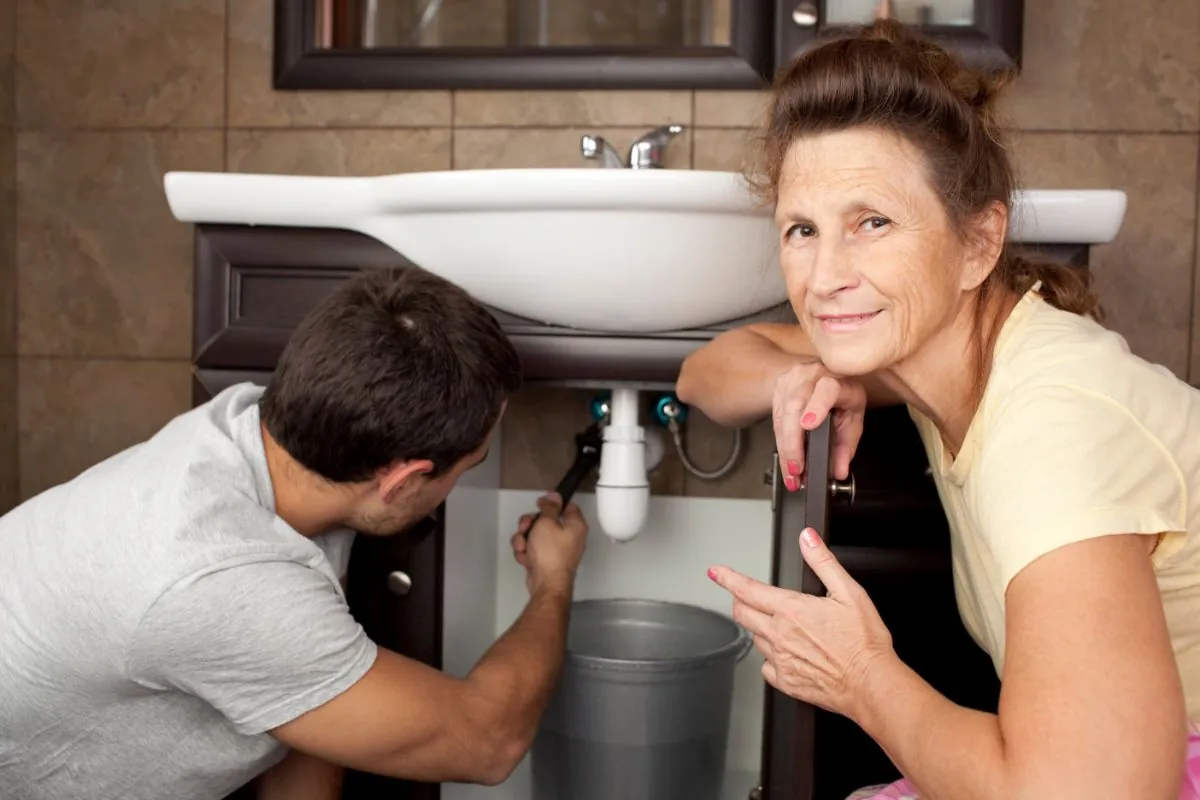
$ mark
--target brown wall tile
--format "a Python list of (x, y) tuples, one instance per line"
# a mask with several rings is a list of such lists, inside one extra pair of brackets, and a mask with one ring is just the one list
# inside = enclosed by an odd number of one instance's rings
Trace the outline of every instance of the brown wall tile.
[(1197, 161), (1200, 156), (1200, 136), (1186, 135), (1030, 134), (1019, 137), (1015, 151), (1022, 181), (1031, 189), (1122, 189), (1129, 195), (1126, 217), (1116, 242), (1093, 248), (1092, 263), (1101, 297), (1109, 313), (1108, 325), (1126, 336), (1133, 351), (1186, 377), (1188, 345), (1191, 332), (1191, 310), (1197, 204)]
[(0, 517), (18, 503), (17, 403), (17, 360), (12, 357), (0, 357)]
[(74, 0), (21, 0), (18, 11), (17, 72), (18, 119), (22, 128), (123, 127), (196, 127), (221, 126), (224, 118), (224, 0), (97, 0), (85, 4)]
[[(1189, 379), (1192, 384), (1200, 387), (1200, 206), (1197, 210), (1196, 240), (1195, 249), (1195, 264), (1193, 276), (1193, 284), (1195, 295), (1193, 306), (1193, 329), (1190, 352), (1191, 359)], [(1200, 204), (1200, 186), (1198, 186), (1198, 204)], [(1200, 175), (1197, 182), (1200, 183)]]
[(276, 131), (278, 130), (229, 131), (227, 152), (228, 170), (232, 172), (250, 172), (339, 176), (343, 175), (366, 176), (402, 172), (450, 169), (450, 129), (434, 129)]
[(10, 127), (15, 125), (15, 39), (16, 17), (16, 0), (0, 0), (0, 127)]
[[(627, 158), (629, 145), (646, 131), (639, 129), (589, 128), (492, 128), (460, 129), (454, 131), (454, 165), (455, 169), (588, 167), (594, 164), (583, 158), (580, 151), (580, 139), (583, 134), (601, 135), (614, 147), (623, 159)], [(691, 131), (686, 129), (667, 146), (665, 161), (667, 168), (688, 169), (691, 163)]]
[(1164, 0), (1151, 4), (1121, 0), (1071, 0), (1055, 2), (1026, 2), (1023, 65), (1011, 102), (1012, 117), (1019, 127), (1030, 130), (1196, 131), (1200, 125), (1200, 4), (1193, 0)]
[(153, 435), (167, 421), (190, 408), (190, 365), (186, 362), (146, 361), (111, 361), (64, 359), (21, 358), (19, 362), (18, 404), (20, 473), (20, 494), (23, 500), (69, 479), (106, 458)]
[(366, 92), (274, 91), (272, 87), (273, 17), (273, 0), (233, 0), (229, 5), (228, 42), (228, 125), (235, 127), (434, 127), (450, 125), (450, 93), (443, 91), (415, 92)]
[(746, 129), (696, 129), (693, 134), (694, 148), (693, 168), (699, 170), (712, 170), (742, 172), (750, 165), (753, 153), (755, 131)]
[[(599, 391), (572, 389), (541, 385), (527, 385), (511, 400), (502, 423), (501, 434), (502, 457), (501, 468), (502, 488), (549, 492), (560, 481), (575, 459), (574, 435), (590, 425), (590, 402)], [(649, 476), (652, 493), (656, 495), (682, 495), (684, 485), (682, 469), (669, 441), (665, 440), (665, 458)], [(650, 397), (643, 397), (642, 425), (652, 427), (649, 412)], [(578, 488), (582, 492), (594, 491), (596, 474), (594, 474)]]
[[(764, 476), (771, 468), (775, 445), (773, 428), (770, 418), (743, 429), (739, 456), (733, 471), (717, 479), (703, 479), (689, 473), (685, 474), (684, 493), (689, 496), (729, 498), (770, 499), (770, 486), (764, 482)], [(700, 471), (713, 472), (725, 463), (731, 453), (734, 431), (717, 425), (693, 407), (690, 411), (686, 424), (685, 443), (689, 460)]]
[(695, 91), (694, 125), (698, 127), (718, 127), (749, 128), (763, 125), (770, 97), (769, 91)]
[(520, 127), (580, 126), (640, 126), (652, 128), (668, 124), (691, 125), (691, 92), (684, 91), (457, 91), (454, 100), (454, 126), (459, 127), (486, 127), (497, 126)]
[(0, 129), (0, 356), (16, 354), (17, 344), (16, 326), (17, 312), (17, 282), (15, 262), (16, 239), (15, 235), (16, 213), (15, 170), (16, 162), (16, 137), (12, 130)]
[(189, 357), (193, 230), (171, 217), (162, 188), (163, 175), (170, 170), (221, 170), (222, 136), (216, 132), (30, 133), (18, 135), (17, 259), (19, 307), (18, 349), (22, 355)]

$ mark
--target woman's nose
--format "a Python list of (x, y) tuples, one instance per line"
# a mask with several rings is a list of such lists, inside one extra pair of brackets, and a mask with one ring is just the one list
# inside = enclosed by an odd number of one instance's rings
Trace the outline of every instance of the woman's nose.
[(827, 243), (823, 242), (817, 251), (808, 276), (808, 291), (814, 295), (828, 297), (856, 285), (858, 278), (845, 250), (832, 242)]

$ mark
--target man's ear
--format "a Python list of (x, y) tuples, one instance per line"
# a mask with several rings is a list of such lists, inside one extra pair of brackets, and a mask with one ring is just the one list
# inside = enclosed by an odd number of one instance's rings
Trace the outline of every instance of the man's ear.
[(380, 499), (385, 503), (389, 504), (419, 477), (432, 472), (434, 468), (432, 461), (426, 459), (418, 460), (397, 461), (380, 471), (378, 477)]
[(968, 257), (962, 277), (962, 289), (967, 291), (975, 289), (984, 282), (998, 264), (1006, 240), (1009, 219), (1006, 207), (1001, 203), (997, 202), (988, 207), (973, 220), (968, 243)]

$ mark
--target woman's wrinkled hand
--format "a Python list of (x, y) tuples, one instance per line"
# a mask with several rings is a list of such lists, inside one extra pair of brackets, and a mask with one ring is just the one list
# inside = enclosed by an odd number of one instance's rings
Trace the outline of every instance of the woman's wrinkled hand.
[(710, 578), (733, 595), (733, 618), (753, 635), (755, 647), (766, 658), (762, 674), (771, 685), (791, 697), (855, 719), (867, 675), (880, 658), (893, 655), (891, 636), (865, 590), (848, 574), (814, 530), (806, 529), (800, 538), (803, 557), (828, 590), (827, 596), (808, 595), (764, 584), (725, 567), (715, 567), (709, 571)]
[(788, 491), (795, 491), (805, 483), (805, 444), (808, 431), (815, 429), (833, 412), (834, 440), (831, 468), (834, 477), (843, 481), (849, 477), (850, 465), (861, 437), (867, 401), (866, 391), (858, 381), (834, 376), (819, 361), (796, 364), (777, 380), (773, 400), (773, 423), (783, 480)]

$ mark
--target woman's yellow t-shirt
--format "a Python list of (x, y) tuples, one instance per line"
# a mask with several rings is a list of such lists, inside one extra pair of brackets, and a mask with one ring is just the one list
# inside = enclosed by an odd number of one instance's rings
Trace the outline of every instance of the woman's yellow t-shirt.
[(1002, 674), (1005, 648), (1005, 592), (1010, 580), (1035, 559), (1064, 545), (1109, 534), (1163, 534), (1152, 559), (1191, 718), (1200, 719), (1200, 393), (1165, 368), (1133, 356), (1123, 338), (1087, 318), (1055, 309), (1033, 290), (1021, 299), (1001, 329), (985, 394), (957, 457), (950, 459), (936, 426), (914, 408), (909, 410), (920, 433), (949, 523), (957, 603), (965, 626)]

